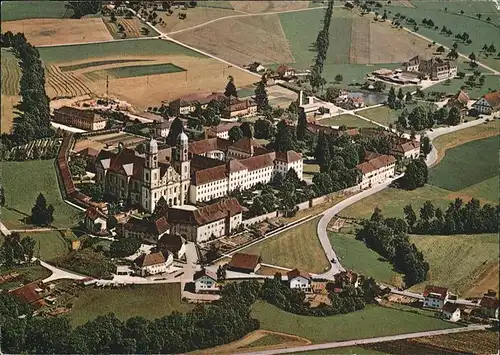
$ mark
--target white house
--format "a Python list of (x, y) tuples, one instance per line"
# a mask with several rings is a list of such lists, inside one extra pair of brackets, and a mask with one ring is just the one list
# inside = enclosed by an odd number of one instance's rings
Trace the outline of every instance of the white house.
[(206, 269), (201, 269), (203, 270), (195, 272), (193, 276), (193, 280), (195, 285), (195, 293), (204, 293), (217, 292), (220, 290), (217, 284), (217, 275), (213, 272)]
[(88, 231), (91, 233), (99, 233), (105, 231), (107, 227), (107, 221), (104, 214), (100, 212), (97, 208), (91, 206), (86, 210), (85, 215), (84, 221), (87, 232)]
[(311, 275), (307, 273), (299, 270), (298, 269), (294, 269), (286, 273), (287, 274), (289, 283), (289, 287), (292, 289), (299, 289), (307, 293), (312, 292), (311, 285), (312, 280)]
[(444, 305), (448, 299), (449, 293), (447, 288), (430, 285), (426, 286), (423, 294), (424, 300), (423, 307), (430, 308), (438, 309), (442, 309)]
[(496, 112), (500, 110), (500, 91), (497, 91), (486, 94), (471, 106), (480, 113), (485, 114), (490, 114)]
[(141, 276), (145, 276), (158, 274), (167, 272), (169, 267), (173, 264), (173, 254), (163, 251), (153, 252), (154, 253), (144, 254), (140, 255), (134, 262), (136, 266), (140, 272)]
[(289, 78), (295, 76), (296, 72), (296, 70), (295, 69), (284, 64), (280, 65), (275, 71), (281, 78)]
[(167, 137), (170, 131), (170, 128), (172, 124), (173, 120), (165, 120), (163, 117), (160, 121), (156, 121), (154, 124), (155, 135), (158, 137)]
[(361, 172), (362, 176), (361, 182), (359, 184), (360, 189), (364, 189), (384, 182), (395, 175), (395, 169), (396, 159), (391, 155), (383, 155), (376, 153), (367, 152), (365, 158), (365, 162), (359, 164), (355, 167)]
[(442, 310), (442, 317), (447, 320), (451, 322), (456, 322), (460, 319), (461, 315), (461, 311), (459, 306), (454, 303), (448, 302), (446, 302), (443, 307)]
[(494, 318), (498, 319), (499, 315), (499, 299), (494, 296), (496, 295), (491, 295), (485, 294), (487, 295), (484, 295), (480, 302), (480, 308), (481, 306), (480, 313), (484, 316), (490, 318)]

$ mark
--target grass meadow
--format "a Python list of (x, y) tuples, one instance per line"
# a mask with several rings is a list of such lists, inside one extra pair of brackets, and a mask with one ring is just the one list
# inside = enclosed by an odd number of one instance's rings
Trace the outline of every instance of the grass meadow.
[[(364, 117), (384, 125), (389, 126), (389, 124), (395, 124), (399, 115), (402, 113), (403, 109), (397, 110), (393, 110), (386, 106), (378, 106), (380, 107), (369, 108), (358, 111), (357, 110), (357, 114)], [(405, 107), (408, 112), (411, 112), (417, 105), (421, 105), (432, 109), (436, 107), (435, 104), (428, 102), (419, 102), (413, 103), (405, 104)]]
[(21, 70), (19, 66), (18, 60), (15, 56), (10, 50), (2, 48), (1, 51), (1, 89), (2, 95), (18, 95), (19, 91), (19, 82), (21, 74)]
[(317, 122), (322, 125), (329, 126), (340, 126), (344, 125), (350, 128), (368, 128), (366, 127), (372, 128), (377, 127), (377, 125), (350, 114), (343, 114), (329, 118), (320, 120)]
[(2, 1), (1, 10), (1, 17), (2, 21), (18, 20), (36, 18), (68, 18), (73, 14), (73, 10), (67, 9), (66, 10), (64, 1)]
[(118, 59), (116, 60), (106, 60), (90, 62), (81, 63), (72, 65), (60, 65), (59, 68), (62, 72), (80, 70), (78, 69), (83, 69), (113, 64), (119, 64), (124, 63), (135, 62), (146, 61), (142, 59)]
[(463, 85), (467, 88), (465, 90), (471, 99), (478, 99), (485, 94), (496, 89), (500, 88), (500, 76), (490, 75), (486, 75), (484, 84), (480, 87), (476, 86), (472, 88), (468, 87), (465, 83), (467, 76), (463, 79), (457, 79), (459, 78), (451, 79), (451, 84), (446, 84), (445, 82), (441, 82), (428, 88), (422, 91), (427, 92), (431, 92), (435, 91), (438, 92), (455, 93), (462, 89)]
[(92, 80), (98, 80), (104, 78), (108, 75), (115, 78), (123, 78), (138, 77), (143, 76), (164, 74), (175, 73), (185, 71), (185, 69), (170, 63), (163, 64), (141, 65), (118, 67), (101, 70), (93, 71), (84, 74)]

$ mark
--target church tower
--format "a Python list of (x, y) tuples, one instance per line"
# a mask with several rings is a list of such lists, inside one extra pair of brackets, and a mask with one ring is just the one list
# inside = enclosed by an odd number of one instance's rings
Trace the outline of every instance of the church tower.
[(190, 183), (190, 164), (188, 152), (188, 136), (182, 131), (177, 138), (173, 162), (175, 170), (178, 172), (181, 178), (181, 183), (179, 199), (181, 205), (187, 201), (188, 191)]
[(154, 211), (156, 203), (161, 195), (160, 190), (161, 181), (160, 170), (158, 166), (158, 145), (156, 140), (152, 138), (146, 145), (145, 164), (143, 171), (142, 184), (143, 182), (142, 191), (142, 207), (151, 213)]

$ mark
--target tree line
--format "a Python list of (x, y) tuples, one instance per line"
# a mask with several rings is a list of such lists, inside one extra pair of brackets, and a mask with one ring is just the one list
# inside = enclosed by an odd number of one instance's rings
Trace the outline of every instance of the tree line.
[(323, 26), (318, 35), (315, 44), (316, 49), (317, 53), (314, 64), (311, 69), (311, 72), (309, 76), (309, 81), (312, 88), (316, 90), (323, 86), (327, 82), (322, 76), (323, 68), (329, 46), (329, 31), (331, 19), (333, 11), (333, 0), (329, 0), (327, 8), (325, 11), (323, 22)]
[(420, 131), (431, 128), (436, 124), (458, 125), (461, 121), (461, 117), (460, 110), (456, 107), (452, 107), (449, 111), (445, 108), (441, 108), (436, 111), (421, 105), (417, 105), (410, 113), (405, 108), (398, 117), (396, 124), (400, 130), (411, 128), (416, 131)]
[(406, 288), (424, 281), (425, 281), (429, 266), (423, 255), (414, 244), (410, 242), (408, 235), (408, 226), (404, 219), (396, 218), (384, 218), (380, 209), (376, 207), (370, 219), (361, 222), (361, 226), (356, 233), (356, 239), (364, 241), (368, 247), (376, 252), (391, 262), (397, 270), (401, 271), (404, 275)]
[(418, 218), (411, 204), (406, 205), (403, 210), (405, 215), (405, 219), (411, 233), (418, 234), (442, 234), (446, 235), (459, 234), (494, 233), (498, 233), (500, 212), (500, 205), (493, 206), (485, 203), (482, 207), (478, 199), (473, 198), (465, 204), (462, 199), (458, 198), (455, 201), (450, 203), (445, 211), (438, 207), (435, 207), (431, 201), (426, 201), (420, 209)]
[(21, 101), (19, 107), (21, 115), (15, 118), (13, 128), (12, 134), (2, 134), (2, 143), (8, 147), (16, 145), (22, 145), (34, 140), (53, 136), (54, 132), (51, 127), (50, 118), (49, 99), (45, 90), (45, 75), (39, 52), (35, 47), (28, 43), (23, 33), (14, 34), (9, 31), (0, 35), (0, 41), (2, 48), (11, 48), (18, 59), (22, 74), (19, 82)]

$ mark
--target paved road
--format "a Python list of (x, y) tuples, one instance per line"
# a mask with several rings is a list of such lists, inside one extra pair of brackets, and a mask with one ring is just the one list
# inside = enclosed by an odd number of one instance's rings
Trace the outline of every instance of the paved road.
[(39, 260), (40, 264), (52, 272), (52, 275), (42, 281), (46, 283), (60, 279), (70, 279), (79, 280), (84, 279), (88, 277), (64, 270), (60, 269), (49, 264), (41, 260)]
[(291, 353), (338, 348), (355, 346), (365, 344), (370, 344), (383, 342), (416, 338), (433, 336), (447, 334), (466, 332), (482, 330), (486, 329), (486, 326), (482, 325), (473, 325), (467, 327), (446, 329), (433, 331), (420, 332), (390, 336), (354, 340), (338, 342), (334, 342), (321, 344), (303, 346), (291, 348), (269, 350), (253, 352), (246, 352), (245, 355), (263, 355), (286, 354)]

